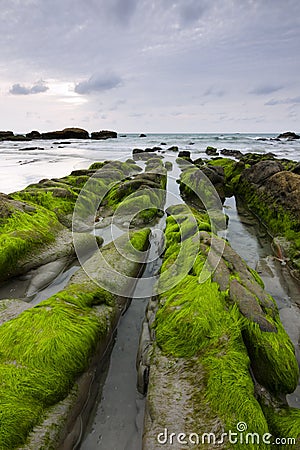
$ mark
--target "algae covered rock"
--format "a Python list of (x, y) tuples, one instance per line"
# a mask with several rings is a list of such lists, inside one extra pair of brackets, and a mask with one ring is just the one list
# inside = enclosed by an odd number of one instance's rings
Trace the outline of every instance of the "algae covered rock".
[(147, 162), (146, 167), (146, 171), (135, 175), (129, 179), (128, 178), (115, 184), (107, 193), (101, 203), (99, 210), (99, 215), (113, 215), (116, 222), (120, 223), (127, 222), (132, 226), (141, 225), (149, 223), (155, 218), (163, 214), (163, 206), (165, 201), (166, 171), (160, 159), (151, 157)]
[[(221, 239), (216, 237), (197, 220), (197, 229), (184, 237), (188, 219), (182, 206), (170, 209), (176, 215), (167, 217), (166, 246), (158, 287), (159, 297), (152, 335), (155, 339), (150, 354), (150, 368), (146, 415), (144, 443), (145, 448), (154, 449), (158, 430), (163, 434), (166, 427), (176, 434), (179, 422), (182, 434), (192, 429), (209, 432), (213, 430), (212, 423), (218, 424), (216, 430), (235, 430), (236, 424), (241, 421), (247, 424), (248, 432), (262, 435), (270, 431), (269, 420), (257, 398), (250, 368), (254, 373), (256, 379), (275, 396), (281, 395), (294, 390), (298, 384), (299, 371), (292, 344), (282, 326), (274, 300), (264, 292), (259, 276)], [(175, 286), (168, 283), (169, 273), (183, 251), (185, 264), (177, 264)], [(191, 261), (187, 260), (184, 249), (189, 247), (189, 241), (197, 249)], [(198, 441), (193, 448), (210, 448), (207, 442)], [(261, 441), (259, 447), (253, 441), (250, 448), (268, 448)], [(176, 398), (176, 386), (182, 387), (184, 393)], [(161, 399), (163, 394), (168, 399), (168, 391), (171, 399), (164, 405)], [(181, 397), (185, 403), (184, 414), (180, 414)], [(220, 276), (224, 268), (225, 274), (224, 280)], [(232, 448), (225, 441), (224, 448)], [(244, 448), (242, 443), (237, 448)], [(222, 269), (218, 272), (220, 264)]]
[[(300, 175), (283, 169), (279, 162), (261, 162), (249, 168), (243, 172), (237, 185), (237, 194), (244, 200), (248, 206), (259, 218), (267, 227), (274, 236), (282, 236), (291, 243), (287, 249), (287, 253), (283, 255), (283, 258), (289, 259), (291, 265), (297, 267), (296, 262), (300, 254), (300, 232), (299, 228), (300, 218)], [(261, 179), (260, 169), (264, 163), (267, 171)]]
[[(76, 386), (76, 380), (88, 368), (91, 358), (97, 347), (102, 357), (110, 340), (119, 317), (126, 303), (125, 299), (104, 289), (101, 284), (107, 280), (108, 272), (95, 266), (96, 260), (87, 260), (85, 269), (94, 271), (92, 277), (88, 277), (84, 269), (80, 269), (71, 279), (66, 288), (33, 308), (28, 309), (15, 318), (4, 323), (0, 328), (0, 373), (1, 377), (0, 394), (1, 405), (0, 448), (11, 449), (25, 445), (26, 449), (47, 448), (60, 448), (71, 426), (70, 419), (71, 410), (76, 409), (78, 415), (86, 402), (86, 398), (80, 398), (80, 384)], [(142, 262), (141, 256), (133, 262), (130, 258), (134, 249), (140, 252), (147, 249), (150, 229), (131, 234), (129, 241), (123, 238), (116, 244), (124, 250), (120, 253), (116, 247), (108, 246), (103, 251), (115, 270), (122, 271), (123, 277), (127, 277), (126, 284), (120, 284), (123, 293), (131, 287), (132, 279), (138, 276)], [(27, 442), (28, 434), (34, 429), (32, 435)]]
[(30, 254), (35, 254), (42, 248), (54, 241), (57, 233), (62, 230), (62, 225), (59, 223), (55, 214), (38, 205), (33, 206), (24, 202), (17, 201), (5, 195), (1, 195), (0, 200), (0, 243), (1, 247), (0, 262), (0, 281), (20, 273), (20, 263)]

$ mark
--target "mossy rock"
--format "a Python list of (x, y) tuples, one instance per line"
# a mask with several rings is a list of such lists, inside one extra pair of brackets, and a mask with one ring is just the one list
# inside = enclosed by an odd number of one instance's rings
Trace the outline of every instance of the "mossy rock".
[(295, 354), (294, 347), (289, 337), (283, 327), (278, 316), (274, 322), (277, 328), (278, 332), (274, 333), (263, 332), (258, 326), (252, 323), (246, 323), (243, 330), (243, 335), (251, 361), (251, 365), (255, 376), (259, 383), (263, 385), (270, 391), (276, 395), (292, 393), (297, 388), (299, 377), (299, 370)]
[[(225, 430), (234, 430), (238, 422), (242, 421), (248, 424), (248, 432), (262, 435), (269, 432), (268, 419), (256, 398), (254, 386), (250, 371), (251, 366), (255, 375), (260, 374), (259, 380), (276, 396), (294, 390), (297, 384), (299, 373), (293, 347), (280, 321), (278, 312), (272, 300), (264, 293), (261, 281), (254, 271), (249, 269), (228, 245), (224, 243), (207, 231), (201, 231), (199, 249), (190, 270), (187, 274), (183, 264), (181, 268), (181, 278), (177, 272), (178, 282), (170, 288), (164, 282), (160, 287), (166, 287), (159, 295), (159, 304), (154, 323), (155, 338), (160, 351), (154, 350), (153, 363), (161, 350), (163, 358), (169, 358), (170, 365), (182, 359), (187, 363), (196, 360), (202, 367), (201, 386), (198, 402), (206, 401), (206, 407), (197, 408), (197, 401), (189, 413), (188, 422), (207, 423), (212, 417), (224, 426)], [(179, 216), (168, 216), (166, 230), (166, 247), (161, 272), (160, 281), (178, 256), (184, 242), (196, 244), (195, 235), (188, 234), (183, 241), (178, 240), (179, 229), (186, 221), (186, 216), (178, 220)], [(227, 268), (228, 282), (222, 287), (214, 276), (214, 272), (208, 272), (205, 282), (200, 282), (199, 277), (203, 270), (210, 247), (213, 247), (215, 258), (221, 258), (222, 263)], [(246, 317), (240, 303), (241, 299), (229, 298), (229, 283), (233, 280), (243, 286), (243, 296), (248, 289), (253, 303), (253, 316)], [(166, 385), (169, 376), (167, 371), (165, 375), (151, 383), (151, 374), (152, 366), (150, 366), (150, 384), (148, 389), (149, 403), (152, 412), (156, 405), (152, 402), (162, 385)], [(180, 411), (173, 412), (167, 407), (159, 412), (164, 418), (162, 423), (174, 418)], [(264, 319), (260, 324), (268, 324), (268, 330), (263, 331), (255, 321), (255, 314)], [(178, 375), (179, 380), (186, 379), (189, 375), (181, 371)], [(267, 448), (267, 446), (249, 444), (250, 448)], [(160, 420), (152, 415), (154, 423)], [(237, 444), (237, 448), (243, 449), (244, 445)], [(221, 257), (224, 252), (227, 259)], [(178, 207), (179, 212), (184, 207)]]
[[(3, 324), (0, 328), (0, 396), (1, 402), (0, 421), (0, 449), (11, 449), (25, 445), (29, 433), (50, 414), (54, 405), (66, 398), (71, 391), (76, 380), (86, 369), (98, 343), (109, 338), (124, 305), (124, 299), (114, 295), (97, 284), (107, 278), (107, 272), (97, 266), (97, 261), (94, 257), (87, 262), (86, 269), (95, 270), (93, 281), (89, 278), (84, 270), (80, 269), (71, 279), (66, 288), (38, 305), (23, 312), (17, 317)], [(150, 229), (131, 234), (131, 243), (121, 238), (118, 245), (124, 245), (122, 254), (112, 245), (105, 246), (102, 250), (115, 269), (122, 270), (129, 277), (138, 276), (142, 262), (127, 259), (134, 249), (142, 252), (147, 248)], [(43, 448), (58, 448), (58, 441), (45, 443)], [(122, 282), (120, 288), (125, 292), (126, 286)], [(54, 422), (49, 420), (44, 426), (50, 426)], [(60, 418), (59, 413), (55, 420), (59, 422)], [(44, 433), (49, 437), (50, 433)]]
[(3, 217), (0, 221), (0, 243), (1, 247), (0, 262), (0, 280), (6, 279), (18, 273), (20, 263), (27, 255), (35, 253), (50, 243), (54, 241), (57, 234), (62, 228), (62, 226), (54, 213), (44, 208), (37, 205), (33, 208), (28, 205), (28, 211), (24, 206), (24, 210), (14, 207), (17, 201), (7, 199), (8, 208), (10, 209), (10, 214)]

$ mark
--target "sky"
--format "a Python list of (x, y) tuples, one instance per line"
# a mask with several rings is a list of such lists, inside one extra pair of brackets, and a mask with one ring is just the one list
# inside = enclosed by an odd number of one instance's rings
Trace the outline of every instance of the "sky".
[(0, 0), (0, 129), (23, 133), (32, 130), (47, 131), (76, 126), (92, 131), (107, 129), (121, 133), (228, 132), (279, 133), (285, 131), (300, 131), (300, 0)]

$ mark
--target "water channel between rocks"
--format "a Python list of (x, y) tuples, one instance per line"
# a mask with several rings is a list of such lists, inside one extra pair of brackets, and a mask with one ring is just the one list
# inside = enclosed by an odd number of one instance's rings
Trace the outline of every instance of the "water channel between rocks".
[[(137, 391), (136, 358), (141, 327), (149, 297), (143, 297), (143, 291), (149, 293), (149, 282), (153, 287), (161, 262), (160, 255), (162, 244), (162, 231), (165, 225), (165, 215), (158, 223), (152, 226), (151, 243), (148, 260), (142, 277), (137, 283), (130, 306), (120, 320), (111, 356), (102, 378), (98, 395), (85, 433), (81, 443), (75, 448), (83, 450), (140, 450), (142, 446), (142, 439), (144, 408), (144, 399)], [(250, 267), (257, 269), (265, 284), (266, 290), (276, 299), (280, 312), (280, 317), (295, 346), (298, 363), (300, 359), (299, 342), (300, 318), (300, 300), (299, 285), (272, 255), (271, 242), (270, 238), (251, 213), (236, 204), (235, 197), (225, 200), (224, 211), (229, 217), (228, 229), (220, 234), (228, 239), (231, 245)], [(49, 297), (64, 288), (75, 271), (79, 269), (78, 262), (74, 262), (46, 287), (29, 299), (32, 306)], [(167, 158), (173, 161), (173, 170), (168, 175), (166, 207), (182, 202), (177, 182), (180, 172), (174, 158)], [(8, 291), (13, 285), (13, 291), (10, 296), (18, 292), (18, 281), (14, 280), (0, 290), (0, 298), (7, 298)], [(287, 397), (289, 405), (300, 408), (300, 385), (295, 392)], [(108, 227), (95, 233), (103, 236), (105, 245), (111, 240), (111, 231)], [(112, 237), (122, 233), (120, 229)]]

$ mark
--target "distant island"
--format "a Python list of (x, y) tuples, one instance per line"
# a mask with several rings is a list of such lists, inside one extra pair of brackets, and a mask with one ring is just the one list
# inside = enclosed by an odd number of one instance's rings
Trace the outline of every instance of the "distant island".
[(52, 140), (53, 139), (82, 139), (105, 140), (111, 138), (117, 138), (117, 132), (114, 131), (104, 130), (92, 132), (90, 136), (89, 132), (81, 128), (72, 127), (74, 128), (66, 128), (62, 130), (41, 133), (35, 130), (25, 134), (15, 134), (11, 131), (0, 131), (0, 141), (28, 141), (40, 139)]

